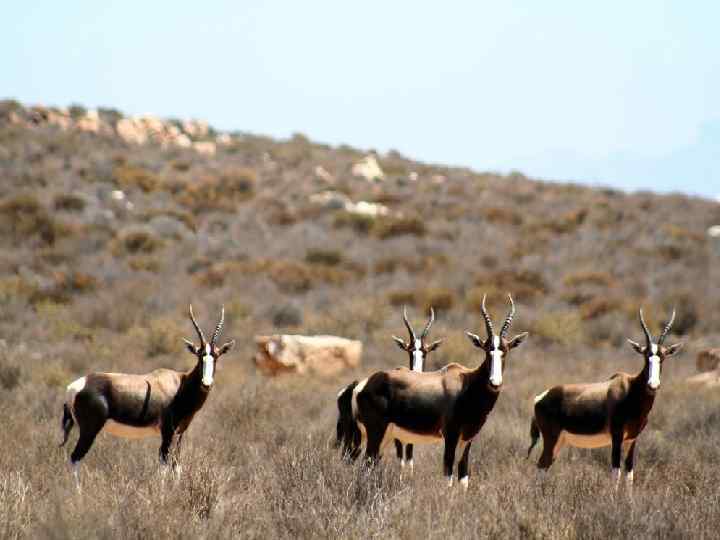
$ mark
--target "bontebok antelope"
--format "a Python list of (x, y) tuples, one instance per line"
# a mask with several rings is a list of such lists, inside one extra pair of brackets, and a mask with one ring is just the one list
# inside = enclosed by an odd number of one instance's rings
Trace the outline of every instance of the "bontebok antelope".
[(664, 360), (682, 349), (680, 343), (665, 347), (664, 342), (675, 318), (675, 310), (656, 342), (652, 339), (640, 309), (639, 318), (646, 342), (644, 346), (628, 339), (633, 349), (644, 357), (644, 366), (638, 374), (616, 373), (607, 381), (588, 384), (570, 384), (552, 387), (535, 398), (534, 417), (531, 423), (531, 442), (528, 452), (528, 458), (541, 433), (543, 440), (543, 451), (538, 463), (539, 469), (549, 469), (562, 447), (567, 445), (583, 448), (612, 447), (612, 473), (617, 485), (620, 478), (620, 469), (623, 446), (627, 451), (625, 466), (628, 484), (632, 485), (634, 460), (637, 438), (645, 427), (660, 384), (660, 377)]
[(452, 482), (456, 450), (463, 452), (458, 467), (458, 477), (463, 488), (468, 486), (468, 467), (470, 446), (492, 410), (501, 391), (504, 367), (509, 351), (522, 343), (528, 333), (520, 334), (511, 339), (506, 338), (516, 309), (510, 296), (511, 309), (503, 324), (499, 333), (495, 333), (483, 299), (482, 308), (487, 334), (485, 340), (474, 334), (466, 332), (474, 345), (484, 351), (484, 361), (474, 370), (455, 363), (450, 364), (437, 371), (419, 372), (403, 368), (375, 373), (355, 386), (351, 400), (353, 417), (366, 439), (366, 456), (371, 464), (378, 459), (384, 447), (395, 438), (406, 444), (438, 443), (444, 441), (444, 474), (450, 486)]
[[(403, 321), (409, 333), (409, 340), (407, 343), (399, 337), (393, 335), (392, 337), (400, 348), (409, 354), (409, 369), (418, 372), (423, 372), (425, 368), (425, 362), (426, 356), (429, 352), (433, 351), (442, 343), (442, 339), (433, 341), (429, 345), (424, 342), (434, 321), (435, 317), (433, 308), (431, 306), (430, 311), (430, 317), (419, 338), (415, 333), (407, 317), (407, 313), (405, 308), (403, 308)], [(411, 472), (413, 471), (413, 445), (409, 444), (405, 445), (403, 453), (403, 444), (399, 439), (395, 439), (394, 442), (397, 456), (400, 461), (401, 467), (404, 467), (406, 460)]]
[(166, 464), (173, 437), (177, 434), (177, 444), (173, 459), (174, 466), (183, 435), (195, 415), (203, 406), (213, 385), (216, 365), (219, 358), (233, 347), (235, 341), (230, 341), (219, 347), (215, 344), (224, 324), (224, 308), (209, 342), (205, 337), (193, 314), (191, 305), (189, 315), (200, 341), (199, 346), (188, 340), (184, 340), (189, 351), (196, 356), (197, 361), (193, 368), (185, 372), (166, 369), (158, 369), (143, 375), (95, 372), (80, 378), (68, 385), (62, 423), (64, 434), (63, 446), (67, 441), (72, 428), (76, 422), (80, 430), (79, 438), (70, 459), (77, 480), (77, 465), (90, 449), (98, 433), (104, 431), (116, 436), (127, 438), (142, 438), (150, 436), (161, 436), (160, 459)]
[[(342, 445), (343, 455), (356, 458), (359, 452), (360, 434), (352, 418), (351, 405), (352, 391), (358, 383), (357, 379), (345, 387), (339, 392), (337, 397), (338, 411), (337, 433), (336, 446)], [(417, 336), (408, 319), (406, 308), (403, 308), (403, 321), (409, 333), (409, 340), (407, 344), (402, 338), (392, 335), (393, 339), (401, 349), (407, 352), (409, 356), (409, 369), (420, 372), (424, 370), (426, 355), (437, 348), (443, 342), (439, 339), (427, 345), (425, 340), (435, 319), (434, 309), (430, 307), (430, 317), (421, 334)], [(413, 469), (413, 447), (410, 443), (403, 448), (403, 444), (399, 440), (395, 440), (396, 453), (402, 468), (407, 460), (411, 473)]]

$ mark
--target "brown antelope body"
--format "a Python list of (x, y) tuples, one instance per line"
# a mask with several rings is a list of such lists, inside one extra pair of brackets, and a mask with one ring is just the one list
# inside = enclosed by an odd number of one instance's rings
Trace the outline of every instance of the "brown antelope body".
[[(338, 415), (336, 446), (342, 446), (343, 455), (355, 459), (359, 453), (360, 441), (360, 434), (352, 419), (351, 399), (353, 390), (358, 384), (357, 379), (342, 389), (337, 395)], [(403, 309), (403, 321), (409, 334), (409, 341), (405, 342), (401, 337), (391, 336), (397, 345), (409, 354), (409, 369), (418, 372), (424, 371), (426, 355), (438, 348), (443, 340), (437, 340), (429, 344), (425, 341), (435, 318), (433, 307), (430, 307), (430, 317), (421, 334), (417, 336), (408, 319), (406, 309)], [(407, 464), (412, 474), (414, 469), (413, 456), (413, 444), (404, 445), (400, 440), (394, 439), (396, 453), (402, 469)]]
[(61, 447), (66, 443), (74, 424), (78, 424), (80, 435), (70, 459), (77, 479), (77, 466), (90, 449), (97, 435), (103, 431), (116, 436), (133, 439), (154, 436), (160, 436), (162, 441), (159, 452), (162, 462), (167, 463), (168, 455), (173, 439), (177, 435), (176, 455), (179, 451), (183, 435), (195, 415), (202, 407), (208, 396), (214, 381), (215, 368), (218, 358), (231, 349), (235, 341), (231, 341), (219, 347), (215, 343), (224, 323), (224, 309), (209, 343), (196, 321), (190, 306), (190, 317), (200, 339), (199, 347), (186, 339), (187, 348), (197, 357), (197, 363), (190, 370), (183, 372), (166, 369), (159, 369), (144, 375), (96, 372), (80, 378), (68, 385), (62, 423), (64, 438)]
[(485, 352), (485, 359), (477, 369), (470, 369), (455, 363), (450, 364), (437, 371), (419, 372), (403, 368), (377, 372), (357, 384), (353, 390), (351, 401), (353, 418), (366, 441), (366, 457), (371, 464), (378, 460), (383, 449), (391, 440), (396, 439), (406, 444), (444, 443), (444, 474), (450, 486), (452, 482), (456, 451), (463, 453), (458, 466), (458, 477), (462, 486), (467, 488), (469, 480), (468, 471), (470, 446), (492, 410), (501, 391), (505, 361), (510, 350), (520, 345), (528, 333), (523, 333), (511, 339), (506, 338), (514, 313), (514, 306), (510, 297), (511, 309), (499, 334), (495, 334), (483, 300), (482, 310), (487, 332), (487, 339), (483, 340), (477, 335), (467, 332), (471, 341)]
[(563, 447), (596, 448), (611, 446), (613, 478), (619, 482), (622, 451), (624, 447), (627, 451), (625, 466), (628, 484), (632, 484), (635, 451), (638, 437), (646, 426), (660, 383), (660, 376), (664, 360), (681, 349), (681, 343), (666, 347), (663, 343), (674, 321), (675, 311), (657, 341), (653, 340), (640, 309), (640, 321), (646, 340), (645, 347), (628, 339), (634, 349), (645, 358), (642, 370), (638, 374), (616, 373), (608, 381), (586, 384), (569, 384), (552, 387), (535, 398), (534, 416), (531, 422), (531, 443), (528, 451), (529, 455), (541, 434), (543, 439), (543, 451), (538, 463), (539, 468), (545, 470), (550, 467)]

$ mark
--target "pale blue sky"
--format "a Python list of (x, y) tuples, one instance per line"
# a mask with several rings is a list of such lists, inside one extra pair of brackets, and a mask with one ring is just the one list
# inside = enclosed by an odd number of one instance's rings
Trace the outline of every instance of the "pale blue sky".
[(681, 191), (716, 197), (720, 190), (720, 2), (596, 2), (366, 1), (360, 2), (267, 0), (263, 1), (148, 2), (128, 1), (10, 2), (4, 6), (0, 44), (0, 97), (13, 97), (27, 103), (105, 105), (128, 113), (201, 118), (222, 129), (247, 131), (281, 137), (300, 131), (317, 141), (399, 152), (423, 161), (470, 166), (478, 170), (521, 171), (529, 176), (660, 191)]

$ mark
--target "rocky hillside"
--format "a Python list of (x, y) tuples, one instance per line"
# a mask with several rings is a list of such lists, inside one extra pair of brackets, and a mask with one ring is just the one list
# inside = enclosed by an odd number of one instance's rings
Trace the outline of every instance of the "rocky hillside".
[[(385, 155), (313, 143), (301, 134), (283, 142), (244, 133), (219, 133), (203, 122), (124, 117), (118, 111), (30, 107), (6, 100), (0, 104), (0, 216), (2, 227), (0, 265), (1, 332), (9, 342), (40, 337), (50, 342), (69, 336), (30, 324), (50, 313), (61, 313), (70, 335), (79, 340), (101, 335), (120, 338), (139, 332), (147, 344), (131, 355), (162, 355), (176, 351), (177, 316), (190, 300), (209, 308), (227, 304), (232, 332), (244, 337), (274, 331), (337, 333), (370, 342), (370, 357), (384, 349), (390, 333), (398, 331), (398, 307), (414, 306), (417, 319), (432, 304), (446, 329), (476, 328), (481, 294), (488, 293), (494, 309), (504, 309), (504, 294), (512, 291), (519, 305), (518, 324), (530, 330), (538, 347), (620, 347), (628, 335), (637, 335), (636, 310), (641, 304), (656, 325), (677, 305), (676, 332), (705, 340), (719, 335), (717, 290), (708, 283), (709, 253), (705, 230), (720, 220), (720, 206), (710, 201), (677, 195), (627, 194), (617, 191), (534, 181), (516, 173), (506, 176), (418, 163), (391, 151)], [(467, 352), (459, 332), (434, 360), (440, 364)]]

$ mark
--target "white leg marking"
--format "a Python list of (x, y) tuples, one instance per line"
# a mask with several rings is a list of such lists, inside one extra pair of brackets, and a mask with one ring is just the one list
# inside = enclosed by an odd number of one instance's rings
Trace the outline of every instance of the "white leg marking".
[(469, 477), (467, 476), (461, 477), (459, 481), (464, 491), (468, 491), (467, 490), (469, 486)]
[(634, 470), (629, 471), (626, 476), (626, 481), (628, 486), (632, 487), (634, 482)]
[(414, 466), (413, 459), (411, 459), (408, 461), (408, 465), (410, 473), (411, 474), (415, 473), (414, 472)]
[(453, 484), (453, 476), (451, 475), (447, 477), (446, 478), (447, 487), (450, 488), (451, 488)]
[(71, 461), (71, 468), (74, 479), (75, 480), (76, 488), (79, 493), (82, 491), (80, 482), (79, 477), (79, 463), (72, 463)]
[(612, 468), (612, 477), (615, 487), (615, 489), (617, 489), (619, 485), (621, 475), (621, 471), (620, 468)]
[(402, 458), (401, 457), (400, 464), (401, 469), (404, 469), (405, 465), (405, 460)]

